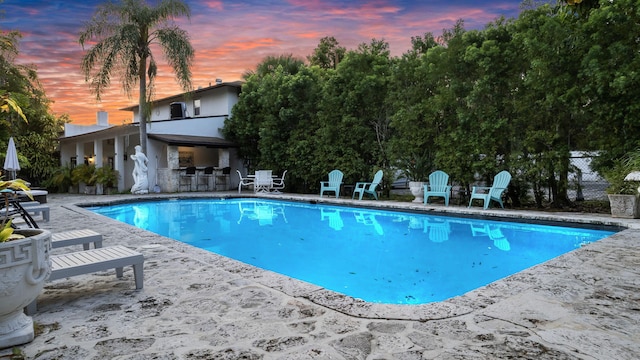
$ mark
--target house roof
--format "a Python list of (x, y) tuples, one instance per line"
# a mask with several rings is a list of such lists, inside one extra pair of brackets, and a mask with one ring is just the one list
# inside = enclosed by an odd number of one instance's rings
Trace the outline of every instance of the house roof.
[(238, 145), (230, 141), (221, 138), (215, 137), (192, 136), (188, 135), (159, 134), (148, 134), (149, 138), (164, 142), (170, 145), (177, 146), (204, 146), (214, 148), (222, 148), (237, 147)]
[(92, 137), (98, 134), (104, 135), (107, 134), (116, 134), (124, 131), (124, 132), (128, 131), (130, 132), (135, 131), (137, 132), (139, 128), (139, 123), (128, 123), (130, 124), (117, 125), (113, 125), (102, 129), (98, 129), (84, 133), (74, 134), (69, 136), (65, 136), (63, 132), (60, 136), (58, 140), (63, 140), (84, 137)]
[[(198, 89), (193, 91), (191, 96), (203, 92), (208, 91), (212, 89), (224, 87), (233, 87), (238, 88), (238, 90), (242, 87), (243, 81), (235, 81), (233, 82), (228, 82), (217, 84), (210, 86)], [(153, 103), (156, 103), (172, 101), (180, 101), (184, 99), (185, 95), (190, 93), (181, 93), (183, 94), (174, 95), (167, 97), (153, 100)], [(124, 111), (133, 111), (138, 110), (138, 103), (124, 108), (118, 109)]]

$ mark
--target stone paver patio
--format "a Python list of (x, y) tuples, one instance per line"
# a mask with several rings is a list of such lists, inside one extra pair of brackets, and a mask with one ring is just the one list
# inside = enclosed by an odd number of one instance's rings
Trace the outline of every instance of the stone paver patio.
[[(464, 295), (440, 303), (412, 306), (370, 304), (343, 296), (171, 240), (92, 213), (74, 204), (114, 201), (135, 196), (92, 196), (51, 194), (49, 198), (51, 222), (38, 222), (42, 227), (55, 232), (87, 228), (103, 233), (105, 246), (121, 244), (141, 252), (145, 255), (144, 290), (134, 291), (132, 270), (126, 267), (124, 280), (117, 279), (113, 272), (85, 275), (49, 283), (38, 300), (39, 310), (33, 317), (41, 331), (34, 341), (21, 347), (28, 359), (401, 359), (640, 359), (640, 220), (615, 219), (605, 215), (470, 209), (462, 207), (424, 206), (420, 204), (364, 201), (358, 203), (402, 209), (545, 220), (557, 220), (622, 226), (629, 228), (610, 237)], [(350, 204), (351, 200), (320, 199), (317, 195), (299, 196), (283, 194), (277, 198)], [(82, 249), (78, 247), (54, 249), (54, 253)], [(189, 196), (212, 196), (210, 192)]]

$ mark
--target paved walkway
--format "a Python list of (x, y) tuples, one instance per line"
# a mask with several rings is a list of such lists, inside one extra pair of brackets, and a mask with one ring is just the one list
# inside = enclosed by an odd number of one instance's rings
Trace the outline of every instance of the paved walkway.
[[(640, 220), (616, 220), (608, 216), (584, 214), (559, 214), (433, 206), (387, 202), (359, 202), (415, 210), (574, 221), (621, 225), (632, 228), (480, 289), (441, 303), (416, 306), (374, 305), (357, 301), (231, 260), (94, 214), (73, 204), (117, 200), (126, 196), (51, 195), (48, 199), (51, 210), (51, 223), (40, 222), (41, 226), (55, 232), (88, 227), (103, 234), (105, 246), (119, 244), (138, 250), (145, 255), (144, 289), (136, 292), (131, 269), (125, 269), (124, 279), (118, 280), (112, 272), (87, 275), (49, 283), (38, 300), (40, 310), (33, 317), (40, 331), (35, 340), (21, 348), (30, 359), (400, 359), (640, 359), (640, 239)], [(309, 201), (336, 201), (315, 196), (281, 196)], [(82, 249), (60, 248), (53, 253)]]

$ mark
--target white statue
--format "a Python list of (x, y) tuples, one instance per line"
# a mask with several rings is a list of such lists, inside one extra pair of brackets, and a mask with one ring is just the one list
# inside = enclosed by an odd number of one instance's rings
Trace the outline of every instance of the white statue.
[(135, 163), (134, 169), (132, 174), (134, 179), (134, 184), (131, 189), (131, 193), (136, 194), (147, 194), (149, 186), (148, 177), (148, 169), (147, 167), (148, 159), (145, 154), (141, 151), (142, 147), (138, 144), (135, 148), (135, 154), (130, 156), (130, 157)]

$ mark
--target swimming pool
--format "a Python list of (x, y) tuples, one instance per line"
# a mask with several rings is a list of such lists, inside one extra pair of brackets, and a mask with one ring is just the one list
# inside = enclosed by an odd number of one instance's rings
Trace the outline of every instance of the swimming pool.
[(370, 302), (392, 304), (421, 304), (439, 301), (459, 295), (613, 234), (611, 231), (493, 221), (306, 203), (255, 199), (173, 199), (87, 208), (92, 211), (161, 235), (256, 266), (321, 286), (327, 289)]

